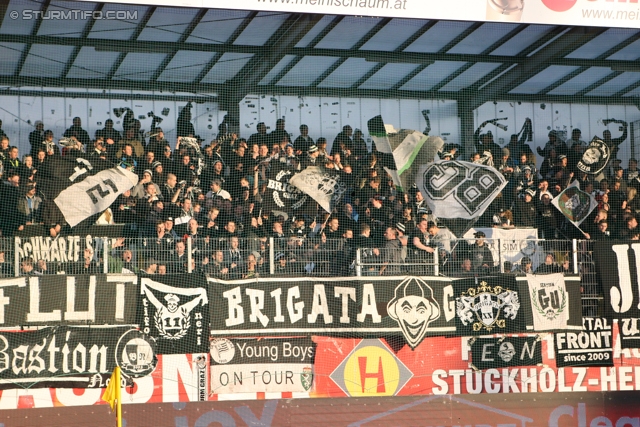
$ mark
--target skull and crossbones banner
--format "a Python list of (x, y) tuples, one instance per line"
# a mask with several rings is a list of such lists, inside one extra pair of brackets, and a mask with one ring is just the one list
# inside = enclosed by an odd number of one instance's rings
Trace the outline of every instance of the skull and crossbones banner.
[(137, 316), (140, 327), (144, 334), (156, 340), (158, 354), (172, 354), (207, 353), (209, 346), (209, 308), (206, 277), (197, 274), (192, 274), (186, 284), (183, 275), (166, 275), (150, 277), (146, 276), (140, 276), (140, 287)]

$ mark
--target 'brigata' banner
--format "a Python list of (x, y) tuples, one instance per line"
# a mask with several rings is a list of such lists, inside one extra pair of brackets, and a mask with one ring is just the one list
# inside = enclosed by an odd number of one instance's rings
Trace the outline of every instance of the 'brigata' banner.
[[(512, 332), (535, 332), (527, 280), (514, 280), (508, 275), (509, 281), (497, 277), (485, 279), (490, 283), (485, 286), (483, 278), (477, 283), (458, 281), (454, 284), (450, 279), (440, 278), (404, 276), (400, 277), (337, 279), (338, 278), (310, 279), (302, 281), (271, 279), (226, 282), (209, 278), (210, 299), (216, 302), (216, 309), (211, 311), (211, 334), (215, 337), (292, 335), (297, 334), (360, 337), (375, 337), (401, 335), (411, 348), (415, 348), (428, 336), (477, 335)], [(565, 329), (582, 329), (579, 279), (566, 277), (565, 281), (569, 303), (569, 319)], [(465, 302), (457, 304), (462, 296)]]
[(63, 327), (45, 328), (36, 331), (0, 332), (0, 355), (2, 359), (0, 366), (0, 389), (56, 387), (63, 388), (104, 388), (114, 368), (123, 361), (120, 353), (129, 351), (128, 341), (120, 339), (127, 334), (130, 328), (124, 326), (108, 327)]
[(133, 275), (81, 275), (77, 276), (55, 275), (45, 275), (4, 279), (0, 279), (0, 327), (40, 325), (50, 326), (62, 324), (136, 324), (136, 309), (137, 277)]

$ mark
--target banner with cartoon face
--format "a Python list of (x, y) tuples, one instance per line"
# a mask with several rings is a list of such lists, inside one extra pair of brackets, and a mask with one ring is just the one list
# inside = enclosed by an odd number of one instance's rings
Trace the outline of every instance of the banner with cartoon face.
[(156, 340), (158, 348), (158, 354), (171, 354), (204, 353), (208, 351), (208, 344), (209, 329), (208, 325), (209, 313), (209, 305), (207, 293), (207, 285), (205, 277), (199, 274), (190, 274), (187, 282), (184, 275), (157, 275), (152, 278), (147, 276), (140, 276), (140, 287), (138, 303), (138, 322), (143, 333)]
[(592, 141), (590, 142), (577, 165), (577, 169), (590, 175), (597, 175), (606, 167), (611, 157), (609, 146), (603, 141), (597, 137), (594, 137)]

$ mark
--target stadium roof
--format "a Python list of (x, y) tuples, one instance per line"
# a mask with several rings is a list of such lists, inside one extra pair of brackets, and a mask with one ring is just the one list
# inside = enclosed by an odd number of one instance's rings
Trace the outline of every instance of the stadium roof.
[[(394, 98), (440, 98), (464, 101), (471, 109), (491, 100), (528, 100), (583, 103), (639, 104), (640, 96), (640, 30), (505, 23), (465, 22), (226, 10), (41, 0), (10, 0), (0, 16), (0, 92), (20, 88), (42, 95), (62, 93), (57, 88), (84, 88), (198, 93), (238, 102), (248, 93)], [(117, 19), (94, 19), (91, 12), (85, 19), (77, 19), (80, 10), (112, 14)]]

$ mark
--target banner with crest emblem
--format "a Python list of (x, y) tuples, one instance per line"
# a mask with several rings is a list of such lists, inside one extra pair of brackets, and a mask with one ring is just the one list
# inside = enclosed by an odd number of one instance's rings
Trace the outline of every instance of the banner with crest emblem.
[(456, 298), (456, 335), (467, 336), (526, 332), (526, 313), (521, 308), (521, 300), (527, 301), (527, 295), (522, 295), (514, 276), (506, 276), (495, 277), (473, 278), (452, 281)]
[(158, 354), (172, 354), (205, 353), (209, 350), (209, 305), (207, 293), (207, 283), (204, 275), (194, 273), (190, 275), (189, 280), (185, 281), (185, 275), (157, 275), (152, 278), (145, 276), (140, 276), (140, 288), (137, 313), (139, 326), (144, 334), (156, 340)]

